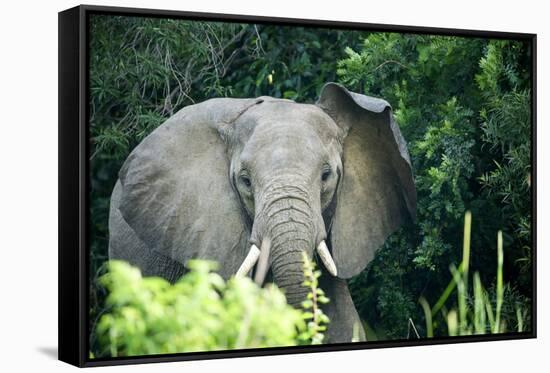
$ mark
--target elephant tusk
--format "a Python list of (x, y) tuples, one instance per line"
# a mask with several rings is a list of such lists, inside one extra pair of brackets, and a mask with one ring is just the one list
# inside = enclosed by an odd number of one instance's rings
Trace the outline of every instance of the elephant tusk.
[(260, 255), (260, 251), (256, 245), (252, 244), (250, 248), (249, 252), (241, 265), (236, 273), (236, 277), (243, 277), (247, 275), (257, 262)]
[(254, 281), (260, 286), (262, 286), (266, 276), (268, 269), (268, 261), (270, 253), (271, 243), (268, 238), (264, 238), (262, 241), (259, 260), (258, 259), (258, 264), (256, 269)]
[(317, 251), (324, 265), (331, 275), (336, 276), (337, 276), (337, 269), (333, 259), (324, 240), (319, 243), (319, 244), (317, 248)]

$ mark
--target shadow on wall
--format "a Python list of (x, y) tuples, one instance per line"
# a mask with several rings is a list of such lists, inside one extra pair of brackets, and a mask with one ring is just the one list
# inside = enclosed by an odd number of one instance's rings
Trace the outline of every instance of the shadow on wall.
[(58, 358), (58, 347), (56, 346), (52, 347), (38, 347), (37, 350), (44, 355), (52, 359), (57, 360)]

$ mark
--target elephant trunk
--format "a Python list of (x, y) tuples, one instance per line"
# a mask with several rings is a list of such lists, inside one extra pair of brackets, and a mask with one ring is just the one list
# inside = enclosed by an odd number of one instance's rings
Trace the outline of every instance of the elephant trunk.
[(303, 252), (308, 252), (308, 246), (301, 240), (296, 239), (286, 242), (282, 242), (273, 247), (272, 262), (272, 273), (275, 284), (284, 290), (288, 303), (295, 307), (299, 307), (302, 301), (306, 299), (308, 290), (303, 284), (304, 280), (303, 269)]
[(268, 265), (271, 269), (274, 282), (285, 292), (288, 303), (298, 308), (302, 301), (306, 299), (308, 289), (303, 286), (304, 279), (303, 270), (303, 252), (311, 259), (316, 242), (316, 231), (314, 214), (307, 194), (304, 189), (297, 187), (287, 187), (283, 188), (284, 195), (274, 190), (271, 191), (273, 196), (265, 206), (263, 210), (264, 223), (263, 236), (270, 241), (270, 252)]

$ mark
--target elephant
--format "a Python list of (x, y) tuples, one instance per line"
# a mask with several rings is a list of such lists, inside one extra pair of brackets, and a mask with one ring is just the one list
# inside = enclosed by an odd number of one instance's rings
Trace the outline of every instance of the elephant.
[(254, 98), (213, 98), (183, 108), (148, 135), (129, 155), (121, 168), (111, 197), (109, 223), (109, 258), (124, 260), (140, 268), (144, 275), (162, 277), (174, 283), (186, 270), (185, 264), (191, 259), (209, 259), (219, 263), (218, 273), (225, 279), (235, 276), (252, 276), (257, 283), (272, 282), (283, 290), (290, 306), (299, 307), (309, 291), (303, 284), (303, 253), (316, 262), (322, 273), (319, 282), (330, 301), (322, 308), (330, 320), (324, 343), (350, 343), (353, 337), (365, 338), (346, 280), (360, 273), (365, 268), (388, 237), (402, 225), (415, 219), (416, 194), (411, 163), (405, 141), (395, 120), (390, 105), (384, 100), (349, 91), (342, 85), (331, 82), (323, 85), (317, 103), (308, 104), (265, 96)]

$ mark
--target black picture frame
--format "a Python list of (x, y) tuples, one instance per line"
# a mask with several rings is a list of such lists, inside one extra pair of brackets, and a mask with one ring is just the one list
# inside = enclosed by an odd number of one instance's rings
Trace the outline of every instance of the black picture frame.
[[(59, 360), (81, 367), (225, 358), (379, 348), (536, 338), (537, 323), (536, 306), (536, 260), (537, 256), (536, 213), (537, 187), (536, 156), (536, 106), (537, 100), (536, 77), (537, 71), (536, 60), (536, 34), (376, 24), (349, 22), (207, 13), (82, 5), (59, 12), (59, 51), (59, 108), (59, 245), (58, 250), (59, 278)], [(325, 27), (345, 29), (400, 32), (407, 33), (524, 40), (531, 44), (532, 56), (531, 92), (532, 96), (532, 145), (531, 149), (532, 191), (532, 235), (533, 239), (532, 292), (531, 332), (408, 340), (397, 340), (295, 347), (288, 347), (187, 353), (102, 359), (89, 359), (88, 354), (88, 282), (89, 194), (90, 188), (88, 156), (89, 152), (88, 101), (89, 57), (88, 52), (89, 36), (88, 32), (89, 18), (91, 14), (123, 15), (232, 22), (249, 22), (268, 24)]]

